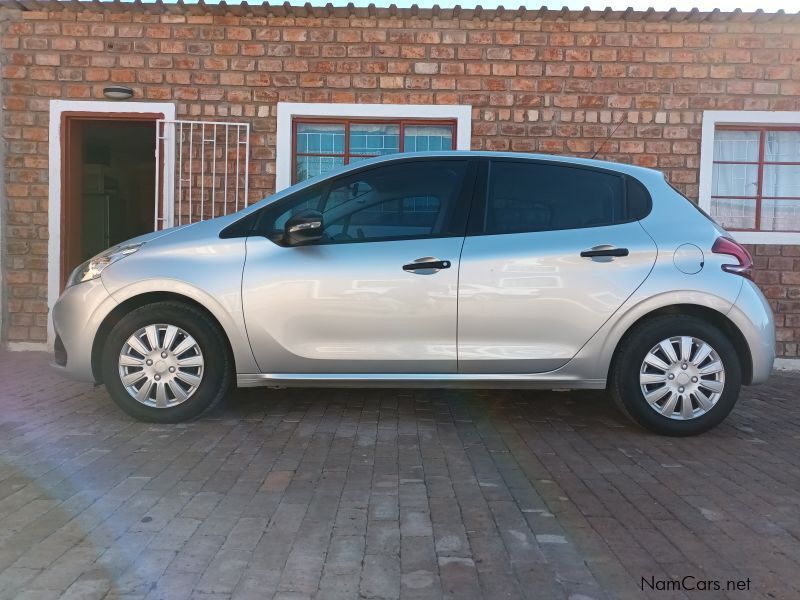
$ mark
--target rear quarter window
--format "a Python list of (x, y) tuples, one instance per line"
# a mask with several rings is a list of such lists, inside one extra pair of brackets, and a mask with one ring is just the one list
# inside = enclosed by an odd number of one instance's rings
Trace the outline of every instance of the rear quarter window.
[(642, 183), (630, 176), (626, 176), (626, 191), (627, 213), (628, 220), (641, 220), (649, 214), (652, 208), (652, 199), (647, 189)]

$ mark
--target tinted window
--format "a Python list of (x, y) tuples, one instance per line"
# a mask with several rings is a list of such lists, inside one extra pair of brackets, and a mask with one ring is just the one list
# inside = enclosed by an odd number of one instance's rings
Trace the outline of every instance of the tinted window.
[(283, 232), (286, 223), (290, 217), (308, 209), (317, 210), (322, 210), (322, 203), (324, 195), (324, 189), (319, 187), (315, 187), (310, 189), (304, 190), (294, 197), (284, 206), (282, 202), (282, 210), (277, 211), (273, 217), (270, 229), (276, 231)]
[(428, 237), (437, 230), (437, 221), (442, 213), (442, 200), (436, 196), (430, 196), (407, 197), (383, 201), (326, 224), (325, 231), (335, 236), (355, 234), (358, 239), (370, 239), (406, 237)]
[(652, 201), (649, 193), (643, 184), (631, 177), (627, 177), (627, 190), (626, 197), (628, 218), (631, 220), (638, 220), (642, 219), (648, 215), (652, 206)]
[(413, 161), (388, 164), (334, 179), (329, 185), (324, 184), (302, 192), (282, 202), (264, 217), (260, 229), (274, 241), (281, 242), (286, 221), (294, 214), (307, 209), (319, 210), (323, 215), (324, 230), (323, 244), (441, 236), (453, 234), (453, 217), (460, 192), (466, 165), (465, 161)]
[(486, 233), (493, 234), (545, 231), (604, 226), (631, 220), (627, 216), (625, 208), (624, 180), (622, 176), (595, 170), (548, 164), (494, 161), (491, 166), (485, 220)]

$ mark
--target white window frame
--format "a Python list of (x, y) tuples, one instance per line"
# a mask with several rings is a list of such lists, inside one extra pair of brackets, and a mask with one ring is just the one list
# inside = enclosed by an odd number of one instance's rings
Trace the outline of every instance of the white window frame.
[(292, 123), (295, 118), (306, 117), (400, 119), (456, 119), (455, 150), (469, 150), (471, 146), (471, 117), (472, 107), (468, 105), (415, 105), (379, 104), (300, 103), (279, 102), (277, 108), (276, 173), (276, 193), (292, 185)]
[[(790, 126), (800, 125), (800, 111), (703, 111), (702, 127), (699, 192), (699, 206), (711, 215), (711, 198), (713, 171), (714, 139), (716, 129), (718, 125)], [(759, 231), (755, 232), (731, 231), (731, 235), (740, 243), (757, 244), (800, 245), (800, 233), (794, 232), (781, 232)]]

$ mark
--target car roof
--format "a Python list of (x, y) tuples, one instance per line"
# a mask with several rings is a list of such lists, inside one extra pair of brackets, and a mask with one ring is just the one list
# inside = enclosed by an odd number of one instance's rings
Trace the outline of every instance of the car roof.
[(647, 182), (663, 182), (665, 176), (658, 170), (622, 163), (570, 156), (531, 153), (487, 151), (483, 150), (452, 150), (446, 151), (408, 152), (390, 154), (357, 161), (284, 188), (258, 202), (252, 204), (241, 213), (248, 214), (260, 206), (277, 201), (293, 193), (319, 184), (328, 180), (362, 168), (385, 163), (426, 158), (454, 158), (458, 157), (469, 158), (501, 158), (517, 160), (532, 160), (569, 165), (577, 165), (604, 169), (627, 174)]
[[(623, 163), (571, 156), (533, 153), (487, 151), (483, 150), (456, 150), (454, 151), (437, 151), (396, 153), (357, 161), (335, 171), (337, 175), (359, 168), (373, 164), (424, 158), (460, 157), (471, 158), (477, 157), (488, 158), (500, 158), (520, 160), (535, 160), (599, 168), (647, 177), (657, 174), (662, 177), (661, 172), (654, 169)], [(313, 179), (320, 181), (325, 179), (333, 173), (329, 172)]]

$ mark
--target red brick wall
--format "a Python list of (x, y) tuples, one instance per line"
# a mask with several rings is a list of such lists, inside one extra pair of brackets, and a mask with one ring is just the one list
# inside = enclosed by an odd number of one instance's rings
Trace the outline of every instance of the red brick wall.
[[(69, 6), (56, 13), (3, 11), (2, 33), (3, 137), (6, 143), (5, 194), (8, 204), (5, 231), (6, 339), (17, 341), (46, 339), (46, 285), (48, 104), (50, 99), (101, 99), (103, 86), (111, 82), (133, 86), (136, 99), (176, 102), (178, 116), (246, 120), (252, 124), (251, 198), (260, 198), (273, 189), (276, 103), (280, 101), (327, 102), (469, 104), (473, 105), (473, 148), (589, 155), (600, 146), (616, 122), (625, 121), (599, 157), (663, 169), (674, 185), (696, 199), (702, 110), (711, 109), (800, 110), (800, 18), (786, 17), (771, 21), (745, 15), (723, 20), (674, 17), (590, 13), (586, 16), (508, 12), (499, 19), (465, 10), (460, 19), (447, 10), (435, 18), (430, 11), (399, 11), (394, 18), (385, 10), (346, 17), (271, 16), (255, 7), (256, 16), (159, 14), (111, 9), (77, 11)], [(792, 247), (756, 250), (760, 280), (777, 309), (782, 356), (798, 356), (800, 302)]]
[(795, 358), (800, 356), (800, 246), (758, 245), (747, 246), (753, 256), (755, 266), (754, 279), (769, 300), (775, 315), (775, 319), (778, 355), (782, 357)]

